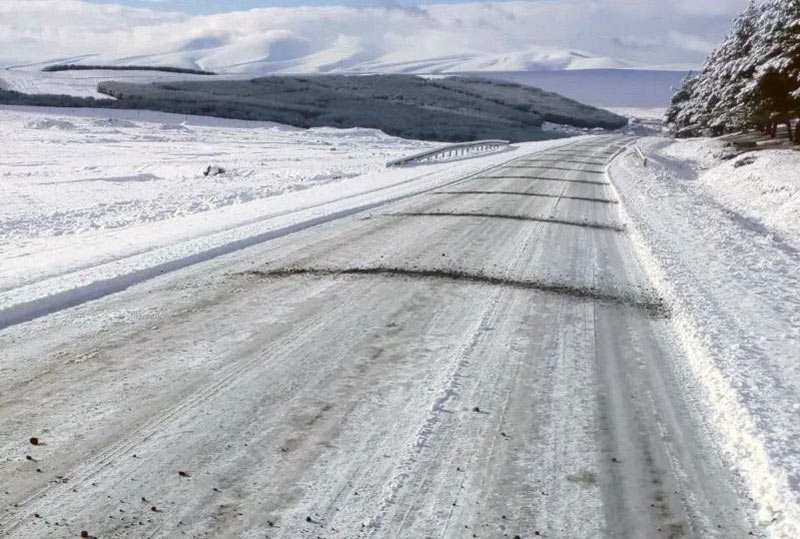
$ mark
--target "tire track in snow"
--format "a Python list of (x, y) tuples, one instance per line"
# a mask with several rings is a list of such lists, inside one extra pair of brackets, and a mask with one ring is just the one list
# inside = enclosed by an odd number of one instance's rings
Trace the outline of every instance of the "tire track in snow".
[[(66, 473), (61, 474), (66, 481), (47, 485), (19, 502), (14, 513), (0, 514), (0, 531), (7, 534), (23, 524), (29, 517), (32, 509), (25, 510), (26, 507), (49, 496), (57, 496), (88, 482), (106, 468), (112, 465), (114, 460), (130, 452), (156, 434), (162, 431), (166, 424), (181, 417), (191, 410), (210, 400), (226, 388), (245, 376), (252, 367), (263, 361), (263, 354), (256, 354), (247, 361), (234, 363), (217, 371), (214, 381), (191, 392), (177, 403), (135, 429), (126, 436), (114, 443), (108, 445), (79, 466)], [(304, 332), (323, 323), (328, 316), (335, 314), (328, 311), (318, 311), (316, 316), (307, 318), (300, 324), (295, 325), (291, 330)], [(279, 341), (273, 343), (274, 348), (269, 353), (275, 353), (297, 344), (291, 332)], [(340, 305), (338, 310), (344, 310), (347, 305)]]

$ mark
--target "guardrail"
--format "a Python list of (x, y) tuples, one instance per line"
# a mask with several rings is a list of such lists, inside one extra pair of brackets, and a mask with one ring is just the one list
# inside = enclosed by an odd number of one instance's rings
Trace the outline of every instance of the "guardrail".
[(647, 167), (648, 160), (646, 156), (638, 145), (634, 145), (634, 149), (637, 155), (640, 159), (642, 162), (643, 167)]
[(450, 157), (455, 157), (492, 151), (510, 146), (510, 142), (503, 140), (483, 140), (478, 141), (448, 145), (437, 149), (419, 153), (389, 162), (385, 165), (388, 167), (394, 167), (431, 162)]

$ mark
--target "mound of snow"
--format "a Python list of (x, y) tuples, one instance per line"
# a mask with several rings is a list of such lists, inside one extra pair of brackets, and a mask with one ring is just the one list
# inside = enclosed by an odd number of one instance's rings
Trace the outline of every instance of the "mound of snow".
[(189, 129), (186, 125), (182, 124), (176, 124), (164, 123), (159, 126), (159, 129), (169, 131), (176, 130), (181, 131), (179, 130), (184, 130), (188, 131)]
[(99, 127), (116, 128), (133, 128), (140, 127), (135, 123), (127, 120), (114, 118), (105, 118), (101, 119), (93, 120), (92, 125)]
[(31, 121), (26, 124), (26, 127), (30, 129), (47, 130), (53, 129), (58, 130), (73, 130), (77, 128), (75, 124), (67, 120), (46, 118), (44, 119), (39, 119)]
[(719, 164), (723, 156), (731, 153), (725, 147), (724, 142), (706, 138), (679, 140), (665, 147), (661, 152), (665, 156), (677, 160), (688, 162), (698, 169), (705, 170), (715, 167)]

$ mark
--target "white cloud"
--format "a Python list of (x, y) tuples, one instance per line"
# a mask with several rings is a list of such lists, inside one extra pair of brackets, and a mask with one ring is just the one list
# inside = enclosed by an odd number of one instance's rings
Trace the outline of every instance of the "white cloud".
[(597, 65), (614, 65), (614, 58), (635, 65), (669, 64), (696, 64), (728, 27), (731, 18), (745, 6), (747, 0), (547, 0), (431, 5), (411, 9), (399, 7), (352, 8), (343, 6), (274, 8), (200, 16), (70, 0), (3, 0), (0, 4), (0, 59), (5, 64), (41, 61), (95, 54), (93, 61), (145, 61), (203, 67), (211, 69), (257, 72), (326, 70), (331, 66), (352, 69), (380, 68), (394, 63), (421, 67), (428, 59), (458, 56), (459, 60), (436, 61), (436, 69), (487, 68), (576, 67), (571, 51), (599, 59)]
[(688, 51), (692, 51), (696, 52), (705, 53), (712, 49), (715, 44), (708, 40), (695, 35), (674, 31), (669, 36), (673, 44)]

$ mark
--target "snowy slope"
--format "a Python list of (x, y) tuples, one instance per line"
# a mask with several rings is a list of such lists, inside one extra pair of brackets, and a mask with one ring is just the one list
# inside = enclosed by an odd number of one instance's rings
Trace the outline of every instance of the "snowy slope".
[(620, 59), (566, 48), (531, 45), (489, 53), (484, 48), (458, 47), (443, 42), (434, 50), (426, 48), (373, 46), (361, 38), (340, 36), (331, 41), (315, 39), (314, 35), (303, 36), (284, 29), (270, 29), (250, 35), (223, 38), (207, 37), (198, 38), (173, 50), (158, 49), (152, 53), (128, 55), (124, 45), (115, 46), (112, 53), (98, 53), (94, 51), (67, 61), (62, 57), (39, 57), (35, 63), (15, 65), (14, 61), (0, 56), (0, 67), (5, 67), (5, 75), (12, 76), (13, 71), (40, 71), (43, 67), (60, 64), (168, 66), (208, 70), (223, 74), (256, 76), (270, 74), (301, 73), (400, 73), (433, 74), (479, 71), (498, 71), (559, 70), (632, 67), (631, 63)]

